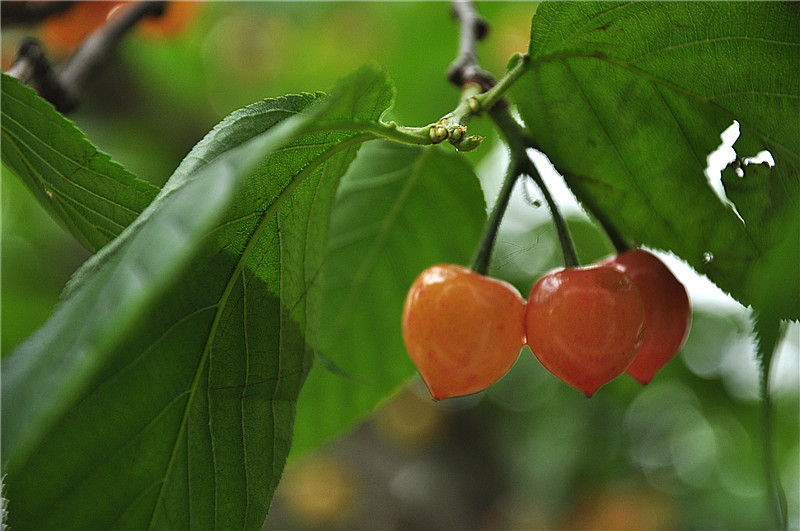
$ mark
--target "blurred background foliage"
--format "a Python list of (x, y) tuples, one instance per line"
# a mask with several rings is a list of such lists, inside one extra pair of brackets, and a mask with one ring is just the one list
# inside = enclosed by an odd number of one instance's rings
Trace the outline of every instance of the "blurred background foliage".
[[(681, 271), (694, 302), (694, 327), (682, 352), (644, 389), (626, 376), (614, 380), (590, 400), (548, 374), (525, 349), (513, 370), (495, 386), (478, 395), (435, 404), (417, 380), (353, 432), (310, 455), (290, 460), (264, 528), (509, 529), (761, 529), (775, 526), (764, 495), (757, 379), (748, 311), (688, 272)], [(135, 32), (126, 37), (120, 50), (94, 78), (78, 110), (70, 116), (94, 143), (139, 176), (161, 186), (193, 145), (227, 113), (260, 99), (294, 92), (326, 90), (339, 78), (371, 59), (383, 65), (396, 83), (398, 96), (391, 118), (404, 125), (425, 125), (453, 109), (459, 94), (444, 75), (457, 49), (458, 31), (446, 2), (198, 2), (186, 11), (189, 23), (180, 31), (167, 37)], [(1, 347), (4, 356), (45, 321), (71, 274), (89, 255), (49, 217), (16, 178), (2, 171)], [(547, 213), (532, 194), (518, 189), (499, 238), (492, 274), (515, 283), (525, 295), (540, 274), (559, 265), (560, 253)], [(789, 501), (790, 526), (798, 527), (798, 399), (798, 326), (792, 325), (780, 349), (774, 370), (777, 461)], [(478, 2), (479, 11), (493, 28), (479, 50), (482, 66), (499, 76), (512, 53), (526, 50), (535, 2)], [(502, 172), (504, 154), (487, 122), (478, 119), (469, 128), (488, 137), (484, 147), (468, 155), (482, 177), (488, 201), (493, 201)], [(575, 206), (567, 208), (582, 260), (588, 262), (612, 252), (606, 239)], [(3, 27), (2, 64), (6, 70), (21, 36), (43, 35), (42, 27)]]

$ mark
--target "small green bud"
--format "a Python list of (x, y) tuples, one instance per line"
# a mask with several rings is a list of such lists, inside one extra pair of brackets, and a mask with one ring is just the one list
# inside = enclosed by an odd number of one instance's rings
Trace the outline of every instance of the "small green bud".
[(475, 149), (480, 145), (483, 140), (483, 137), (475, 135), (464, 138), (456, 147), (457, 151), (471, 151)]
[(460, 125), (455, 127), (450, 131), (448, 139), (449, 142), (454, 145), (458, 144), (463, 138), (467, 130), (466, 126)]
[(446, 127), (442, 124), (438, 124), (431, 127), (429, 131), (429, 136), (433, 144), (437, 144), (445, 140), (448, 136), (448, 131)]

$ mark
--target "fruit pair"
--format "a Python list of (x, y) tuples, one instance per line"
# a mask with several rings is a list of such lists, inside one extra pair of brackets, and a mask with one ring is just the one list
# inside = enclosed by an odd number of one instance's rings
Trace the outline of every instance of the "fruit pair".
[(546, 275), (533, 288), (527, 304), (526, 325), (528, 344), (544, 366), (561, 379), (590, 396), (600, 387), (625, 371), (644, 385), (679, 351), (687, 338), (691, 322), (691, 309), (686, 289), (659, 259), (647, 251), (636, 249), (619, 254), (591, 267), (562, 269)]
[(435, 399), (474, 393), (490, 386), (502, 377), (514, 363), (523, 344), (527, 343), (544, 366), (559, 378), (590, 396), (603, 385), (625, 371), (644, 384), (681, 348), (687, 336), (691, 317), (688, 297), (684, 288), (658, 258), (641, 249), (623, 253), (592, 267), (559, 269), (546, 275), (535, 284), (526, 305), (515, 289), (506, 283), (485, 277), (463, 267), (447, 265), (434, 266), (420, 275), (409, 292), (403, 314), (403, 333), (407, 348)]

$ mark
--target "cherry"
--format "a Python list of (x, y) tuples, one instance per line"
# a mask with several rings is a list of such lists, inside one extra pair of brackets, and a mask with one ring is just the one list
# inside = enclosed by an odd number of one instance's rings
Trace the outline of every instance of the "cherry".
[(633, 361), (642, 343), (644, 332), (644, 306), (636, 286), (626, 274), (610, 266), (598, 265), (584, 268), (572, 267), (556, 270), (542, 277), (533, 287), (528, 300), (525, 318), (527, 343), (544, 367), (556, 376), (590, 397), (603, 385), (621, 374)]
[(502, 281), (484, 276), (464, 267), (455, 265), (435, 265), (422, 272), (412, 285), (406, 298), (402, 319), (402, 329), (406, 348), (435, 400), (470, 394), (486, 389), (507, 373), (515, 362), (525, 342), (524, 325), (525, 302), (514, 287)]
[(644, 305), (646, 329), (642, 346), (636, 358), (626, 371), (643, 385), (648, 383), (663, 366), (676, 355), (686, 341), (691, 323), (691, 308), (689, 298), (685, 288), (665, 265), (655, 255), (640, 249), (634, 249), (620, 254), (603, 262), (627, 274), (639, 289)]

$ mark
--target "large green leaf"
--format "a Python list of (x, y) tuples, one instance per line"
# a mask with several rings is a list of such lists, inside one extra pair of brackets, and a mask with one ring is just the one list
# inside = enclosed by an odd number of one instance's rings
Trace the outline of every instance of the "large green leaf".
[(394, 92), (384, 73), (367, 66), (343, 82), (329, 99), (307, 94), (266, 101), (233, 114), (194, 149), (156, 199), (118, 238), (95, 255), (76, 275), (49, 322), (3, 363), (2, 447), (10, 526), (17, 528), (260, 528), (289, 450), (297, 396), (311, 362), (317, 330), (318, 276), (327, 239), (328, 219), (336, 188), (361, 141), (371, 137), (348, 129), (349, 125), (377, 120), (390, 104)]
[(137, 178), (96, 148), (74, 124), (58, 112), (32, 90), (6, 74), (2, 74), (2, 98), (0, 128), (2, 135), (2, 162), (21, 178), (40, 202), (57, 220), (61, 221), (84, 246), (93, 252), (98, 250), (121, 233), (157, 195), (159, 188)]
[[(638, 2), (620, 3), (557, 2), (542, 4), (533, 20), (527, 70), (511, 90), (528, 129), (580, 199), (601, 218), (637, 242), (673, 251), (745, 305), (778, 305), (779, 318), (798, 318), (798, 243), (800, 172), (800, 18), (795, 4), (771, 2)], [(741, 159), (765, 150), (772, 152), (776, 166), (727, 187), (748, 188), (747, 195), (731, 193), (729, 199), (736, 205), (743, 220), (713, 191), (704, 173), (707, 155), (719, 147), (720, 133), (737, 119), (742, 134), (735, 146)]]
[(351, 427), (408, 380), (415, 370), (406, 353), (401, 336), (400, 317), (407, 290), (417, 275), (428, 266), (442, 262), (467, 264), (475, 249), (485, 222), (485, 205), (478, 178), (463, 157), (436, 147), (419, 148), (384, 142), (372, 142), (363, 148), (343, 179), (334, 208), (325, 270), (319, 362), (311, 372), (298, 404), (293, 455), (297, 455)]

